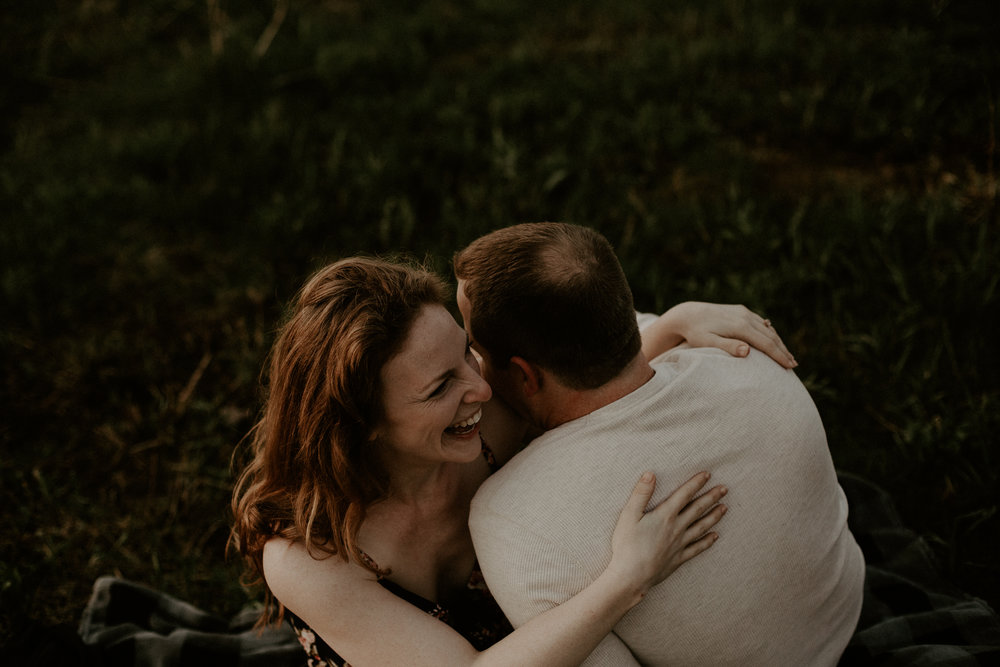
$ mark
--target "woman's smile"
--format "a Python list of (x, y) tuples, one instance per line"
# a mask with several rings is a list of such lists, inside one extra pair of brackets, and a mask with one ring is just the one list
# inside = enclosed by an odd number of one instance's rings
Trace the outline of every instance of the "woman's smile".
[(457, 422), (444, 430), (451, 435), (456, 435), (460, 436), (473, 434), (477, 429), (478, 423), (482, 416), (482, 407), (477, 412), (467, 419)]

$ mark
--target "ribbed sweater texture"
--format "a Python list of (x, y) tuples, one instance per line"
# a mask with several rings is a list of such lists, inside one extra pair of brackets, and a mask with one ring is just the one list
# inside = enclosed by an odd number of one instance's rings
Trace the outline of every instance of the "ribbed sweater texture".
[(647, 664), (652, 665), (834, 665), (848, 642), (860, 614), (864, 575), (864, 558), (847, 526), (847, 502), (838, 484), (820, 415), (798, 376), (756, 351), (741, 359), (713, 349), (676, 349), (653, 361), (654, 377), (629, 395), (590, 414), (560, 426), (536, 439), (484, 484), (473, 501), (470, 523), (476, 550), (488, 586), (515, 627), (582, 590), (602, 572), (611, 558), (610, 537), (631, 489), (645, 469), (658, 474), (653, 506), (699, 470), (712, 472), (711, 484), (726, 484), (728, 513), (717, 528), (721, 538), (706, 552), (683, 565), (632, 609), (591, 657), (587, 665)]

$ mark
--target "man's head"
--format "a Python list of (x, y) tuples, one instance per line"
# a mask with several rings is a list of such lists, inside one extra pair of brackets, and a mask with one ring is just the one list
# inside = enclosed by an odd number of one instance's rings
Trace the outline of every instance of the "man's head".
[(484, 373), (497, 392), (504, 396), (503, 380), (494, 376), (505, 372), (512, 358), (521, 358), (553, 374), (561, 383), (575, 390), (595, 390), (616, 377), (638, 355), (641, 345), (630, 288), (615, 253), (605, 238), (590, 228), (560, 223), (528, 223), (501, 229), (482, 237), (454, 255), (454, 270), (459, 283), (459, 301), (466, 327), (485, 362)]

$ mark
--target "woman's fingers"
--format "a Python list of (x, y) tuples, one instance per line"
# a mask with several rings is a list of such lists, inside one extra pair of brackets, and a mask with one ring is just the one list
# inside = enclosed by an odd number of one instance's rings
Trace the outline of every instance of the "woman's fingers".
[(681, 520), (686, 525), (690, 525), (714, 506), (729, 492), (725, 486), (717, 485), (691, 501), (678, 513)]
[[(767, 355), (786, 368), (795, 368), (798, 364), (794, 357), (788, 350), (778, 334), (768, 327), (761, 330), (764, 325), (758, 325), (750, 328), (745, 334), (746, 342), (735, 338), (734, 343), (738, 343), (748, 343)], [(747, 356), (743, 354), (734, 354), (734, 356)]]
[(637, 520), (642, 516), (655, 490), (655, 475), (650, 471), (645, 471), (635, 485), (631, 494), (625, 506), (622, 511), (623, 515), (631, 516)]
[(661, 581), (683, 563), (709, 548), (719, 536), (710, 530), (720, 521), (726, 510), (718, 501), (727, 493), (724, 486), (716, 486), (701, 493), (710, 478), (709, 472), (701, 472), (693, 476), (675, 490), (652, 510), (646, 511), (655, 489), (656, 479), (652, 472), (646, 472), (636, 483), (619, 519), (612, 538), (613, 563), (646, 588)]
[[(765, 353), (785, 368), (795, 368), (797, 363), (771, 322), (742, 305), (723, 305), (707, 311), (702, 317), (705, 323), (696, 334), (689, 334), (688, 340), (695, 346), (714, 347), (721, 349), (735, 357), (746, 357), (751, 346)], [(719, 319), (708, 319), (709, 314), (715, 315)]]
[(728, 510), (726, 505), (719, 504), (690, 524), (684, 534), (684, 540), (688, 543), (692, 543), (698, 540), (707, 534), (722, 518)]
[[(741, 343), (749, 344), (765, 353), (786, 368), (793, 368), (797, 366), (797, 362), (787, 348), (775, 329), (771, 321), (760, 316), (744, 306), (733, 306), (731, 313), (733, 317), (728, 326), (729, 335), (739, 337), (731, 339), (734, 347)], [(727, 344), (724, 348), (735, 356), (746, 356), (748, 349), (745, 353), (743, 348), (737, 348), (740, 352), (734, 353)]]
[[(711, 477), (710, 473), (704, 471), (696, 474), (675, 490), (651, 512), (667, 517), (676, 517), (680, 525), (687, 526), (692, 524), (714, 506), (729, 492), (724, 485), (716, 485), (701, 495), (697, 495)], [(648, 476), (655, 480), (648, 471), (634, 488), (625, 511), (632, 511), (642, 503), (648, 504), (656, 481), (650, 481), (646, 487), (643, 480)]]
[[(705, 535), (712, 527), (718, 523), (727, 511), (727, 507), (718, 503), (729, 491), (723, 484), (713, 487), (701, 495), (697, 495), (711, 477), (709, 472), (700, 472), (679, 487), (666, 499), (649, 513), (667, 523), (675, 523), (678, 536), (683, 534), (683, 543), (692, 542)], [(623, 511), (623, 515), (629, 515), (638, 520), (643, 515), (655, 488), (655, 476), (650, 472), (645, 472), (637, 483)]]
[(759, 349), (785, 368), (795, 368), (797, 363), (771, 322), (742, 305), (687, 302), (674, 307), (682, 308), (681, 325), (677, 331), (692, 347), (714, 347), (725, 351), (735, 357), (746, 357), (751, 347)]
[(694, 499), (710, 478), (710, 473), (704, 471), (698, 473), (672, 492), (656, 509), (668, 513), (672, 516), (678, 516)]
[(713, 545), (718, 538), (718, 534), (714, 532), (710, 532), (689, 544), (678, 554), (677, 563), (678, 566), (689, 560), (695, 556), (703, 552)]
[(797, 366), (797, 362), (786, 346), (770, 320), (762, 318), (748, 310), (746, 315), (750, 320), (751, 329), (754, 333), (755, 340), (749, 342), (762, 351), (766, 353), (787, 368), (793, 368)]
[[(710, 333), (705, 335), (701, 341), (701, 345), (707, 347), (712, 347), (720, 349), (735, 357), (745, 357), (749, 354), (750, 346), (747, 341), (737, 338), (732, 338)], [(748, 335), (747, 338), (755, 338), (755, 341), (749, 341), (756, 347), (767, 339), (756, 333), (753, 335)]]
[(716, 486), (687, 506), (680, 517), (682, 521), (694, 519), (688, 526), (683, 537), (684, 547), (678, 556), (678, 566), (683, 563), (706, 550), (715, 543), (719, 535), (711, 529), (721, 520), (728, 510), (728, 506), (717, 503), (727, 492), (726, 487)]

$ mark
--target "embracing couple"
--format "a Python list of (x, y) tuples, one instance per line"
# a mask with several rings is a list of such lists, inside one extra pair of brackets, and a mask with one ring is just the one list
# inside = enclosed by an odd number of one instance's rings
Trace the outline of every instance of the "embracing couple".
[(264, 411), (252, 434), (253, 454), (234, 492), (235, 542), (266, 589), (270, 619), (284, 619), (295, 629), (312, 665), (483, 664), (524, 665), (835, 665), (854, 631), (862, 601), (865, 562), (847, 526), (847, 510), (815, 405), (791, 369), (796, 364), (768, 321), (741, 307), (684, 302), (658, 317), (636, 313), (622, 268), (607, 240), (589, 228), (558, 223), (509, 226), (479, 239), (454, 256), (457, 302), (464, 328), (449, 314), (443, 280), (418, 267), (365, 258), (344, 259), (322, 269), (305, 284), (272, 349)]

